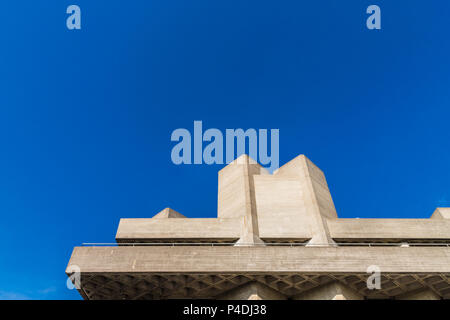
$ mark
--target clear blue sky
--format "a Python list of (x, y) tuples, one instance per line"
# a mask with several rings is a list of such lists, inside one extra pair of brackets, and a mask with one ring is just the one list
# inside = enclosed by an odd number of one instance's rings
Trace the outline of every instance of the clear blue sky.
[[(191, 1), (20, 0), (3, 2), (0, 14), (0, 298), (79, 299), (78, 292), (66, 290), (64, 272), (73, 247), (84, 242), (113, 242), (120, 217), (150, 217), (168, 205), (189, 217), (215, 217), (217, 201), (217, 172), (222, 165), (177, 166), (172, 163), (170, 133), (177, 128), (192, 128), (194, 120), (202, 120), (205, 128), (280, 128), (280, 164), (304, 153), (325, 172), (340, 217), (428, 218), (437, 206), (450, 206), (450, 2), (441, 0), (421, 1), (402, 0), (290, 1), (195, 0)], [(371, 4), (380, 5), (382, 13), (382, 31), (370, 31), (365, 28), (366, 8)], [(82, 9), (82, 31), (66, 30), (66, 6), (77, 3)]]

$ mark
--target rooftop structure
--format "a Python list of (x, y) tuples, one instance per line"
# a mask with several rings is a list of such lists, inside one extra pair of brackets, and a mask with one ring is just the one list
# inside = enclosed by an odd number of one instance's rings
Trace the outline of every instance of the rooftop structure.
[[(81, 270), (81, 286), (79, 291), (84, 299), (161, 299), (184, 298), (240, 299), (450, 299), (450, 208), (437, 208), (429, 219), (343, 219), (338, 216), (323, 172), (302, 154), (271, 174), (244, 154), (218, 172), (218, 218), (188, 218), (168, 207), (149, 219), (120, 219), (115, 245), (80, 246), (74, 248), (66, 273), (71, 276), (74, 270)], [(369, 289), (367, 284), (369, 266), (376, 266), (381, 272), (380, 289)]]

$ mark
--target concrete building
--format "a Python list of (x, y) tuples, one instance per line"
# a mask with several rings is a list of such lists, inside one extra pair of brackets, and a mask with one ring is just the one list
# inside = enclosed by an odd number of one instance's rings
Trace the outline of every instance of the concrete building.
[[(450, 208), (438, 208), (429, 219), (343, 219), (338, 216), (323, 172), (302, 154), (270, 174), (247, 156), (242, 156), (218, 172), (218, 218), (187, 218), (168, 207), (150, 219), (120, 219), (115, 246), (83, 246), (74, 248), (66, 273), (73, 279), (75, 270), (80, 270), (81, 278), (80, 294), (86, 299), (160, 299), (183, 298), (240, 299), (444, 299), (450, 298)], [(380, 269), (380, 289), (369, 289), (367, 283), (370, 265)]]

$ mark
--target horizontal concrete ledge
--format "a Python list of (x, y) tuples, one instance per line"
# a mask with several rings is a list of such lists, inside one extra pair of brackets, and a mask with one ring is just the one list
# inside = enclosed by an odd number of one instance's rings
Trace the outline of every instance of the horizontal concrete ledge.
[[(169, 239), (173, 241), (193, 241), (228, 242), (235, 241), (240, 238), (241, 227), (243, 223), (242, 219), (236, 218), (188, 218), (166, 219), (121, 219), (116, 236), (116, 241), (120, 243), (162, 241)], [(340, 219), (329, 219), (327, 223), (331, 238), (339, 242), (352, 241), (366, 241), (375, 239), (379, 241), (418, 240), (436, 241), (443, 240), (450, 240), (450, 219)], [(261, 233), (260, 237), (265, 239), (270, 238), (274, 241), (293, 241), (302, 242), (311, 238), (311, 234), (306, 230), (300, 229), (294, 234), (289, 233), (272, 235)]]
[[(210, 242), (229, 242), (236, 241), (240, 238), (242, 226), (244, 223), (242, 218), (187, 218), (165, 219), (143, 218), (138, 218), (134, 219), (121, 219), (116, 236), (117, 243), (140, 242), (150, 242), (154, 241), (167, 242), (195, 242), (199, 241)], [(304, 230), (299, 230), (295, 233), (290, 232), (280, 233), (260, 233), (260, 237), (272, 241), (280, 241), (305, 242), (311, 238), (311, 234), (306, 229), (307, 225)]]
[(387, 240), (392, 239), (414, 239), (418, 240), (422, 239), (431, 240), (450, 240), (450, 220), (438, 219), (350, 219), (341, 218), (337, 219), (332, 219), (328, 220), (328, 227), (332, 238), (340, 240), (371, 239), (383, 239)]
[(372, 265), (378, 266), (382, 272), (397, 273), (450, 273), (450, 248), (446, 247), (321, 247), (231, 247), (225, 246), (213, 247), (191, 246), (170, 247), (162, 246), (148, 246), (144, 247), (75, 247), (70, 260), (68, 267), (75, 265), (79, 267), (82, 273), (124, 272), (165, 273), (210, 273), (273, 272), (280, 273), (284, 272), (309, 273), (366, 273), (368, 267)]
[(139, 241), (168, 239), (175, 240), (179, 239), (186, 240), (204, 239), (229, 241), (235, 240), (240, 237), (241, 219), (196, 218), (159, 219), (147, 218), (149, 219), (141, 218), (139, 219), (121, 219), (119, 225), (116, 237), (117, 242)]

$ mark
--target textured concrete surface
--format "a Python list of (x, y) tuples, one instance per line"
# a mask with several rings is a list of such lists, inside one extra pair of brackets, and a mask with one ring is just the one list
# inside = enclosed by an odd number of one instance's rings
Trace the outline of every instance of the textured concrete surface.
[(286, 296), (282, 295), (277, 291), (269, 287), (258, 282), (254, 281), (243, 285), (236, 288), (228, 291), (224, 294), (217, 297), (218, 299), (225, 300), (285, 300)]
[(401, 295), (396, 299), (401, 300), (440, 300), (440, 296), (432, 290), (426, 289), (425, 290), (415, 291), (411, 293), (407, 293), (403, 295)]
[[(325, 176), (322, 171), (302, 154), (270, 174), (245, 154), (218, 172), (218, 218), (188, 218), (170, 208), (166, 208), (152, 218), (142, 219), (121, 219), (115, 239), (120, 246), (104, 247), (75, 247), (66, 273), (70, 275), (72, 266), (80, 267), (83, 281), (80, 293), (85, 299), (163, 299), (176, 298), (317, 299), (379, 299), (387, 298), (420, 299), (450, 298), (450, 208), (437, 208), (430, 219), (342, 219), (338, 217)], [(381, 269), (382, 289), (369, 290), (366, 285), (368, 266), (377, 266)]]
[(290, 247), (268, 246), (251, 247), (221, 246), (214, 247), (208, 246), (121, 246), (117, 247), (75, 247), (69, 264), (81, 265), (83, 272), (151, 272), (155, 273), (168, 272), (182, 273), (207, 272), (278, 272), (319, 273), (336, 272), (365, 273), (370, 265), (378, 265), (383, 272), (396, 273), (450, 273), (450, 250), (446, 247), (335, 247)]
[(363, 296), (357, 292), (349, 288), (343, 284), (339, 282), (332, 282), (327, 284), (326, 284), (307, 291), (299, 295), (293, 297), (293, 299), (298, 300), (363, 300)]
[(151, 218), (147, 219), (121, 219), (119, 225), (116, 237), (117, 242), (152, 242), (158, 240), (162, 242), (183, 241), (187, 242), (192, 241), (198, 241), (202, 240), (206, 242), (211, 241), (224, 242), (235, 241), (240, 238), (241, 233), (240, 229), (243, 222), (243, 218), (228, 219), (206, 218), (196, 218), (156, 219)]
[(378, 240), (391, 241), (396, 239), (415, 240), (423, 240), (419, 242), (430, 240), (434, 241), (439, 239), (446, 240), (450, 239), (450, 219), (446, 220), (432, 219), (336, 219), (327, 221), (331, 237), (340, 241), (366, 241), (380, 239)]
[[(255, 273), (147, 273), (102, 272), (94, 273), (83, 272), (81, 278), (81, 285), (80, 294), (86, 299), (160, 299), (189, 298), (214, 299), (226, 297), (227, 293), (248, 283), (257, 282), (274, 290), (290, 299), (300, 299), (302, 294), (312, 289), (317, 288), (336, 281), (367, 299), (397, 299), (406, 294), (411, 294), (421, 290), (431, 290), (440, 298), (450, 298), (448, 280), (448, 274), (420, 273), (382, 273), (380, 289), (368, 290), (366, 283), (368, 274), (346, 273), (283, 273), (279, 272)], [(321, 295), (316, 298), (324, 299), (330, 296)]]

